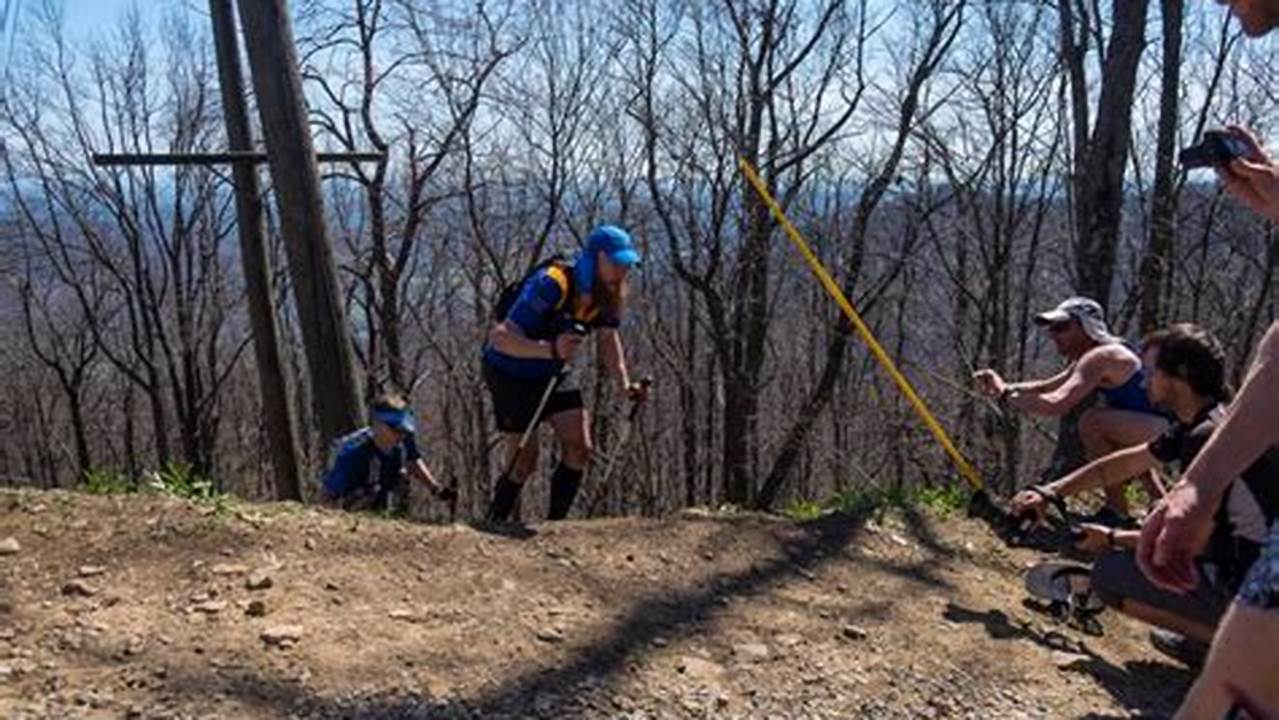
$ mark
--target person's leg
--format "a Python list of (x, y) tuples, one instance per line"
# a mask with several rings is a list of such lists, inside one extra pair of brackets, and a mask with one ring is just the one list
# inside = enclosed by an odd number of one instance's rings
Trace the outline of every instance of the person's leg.
[(505, 453), (505, 461), (511, 468), (510, 472), (499, 477), (486, 518), (489, 522), (504, 523), (509, 521), (514, 511), (525, 482), (536, 468), (539, 456), (540, 442), (535, 431), (530, 436), (522, 451), (516, 456), (517, 448), (522, 434), (509, 433), (504, 437)]
[(504, 434), (503, 475), (498, 478), (486, 517), (486, 522), (499, 524), (508, 522), (516, 508), (523, 484), (536, 468), (539, 451), (539, 442), (534, 427), (523, 450), (516, 455), (519, 442), (535, 418), (537, 407), (550, 379), (542, 381), (517, 379), (506, 375), (486, 364), (483, 369), (483, 376), (490, 393), (498, 430)]
[(1227, 614), (1213, 644), (1203, 671), (1192, 687), (1175, 717), (1180, 720), (1217, 719), (1223, 717), (1233, 703), (1232, 687), (1264, 708), (1279, 708), (1279, 654), (1276, 650), (1276, 640), (1279, 636), (1279, 610), (1265, 610), (1237, 602)]
[(1279, 709), (1279, 646), (1275, 643), (1279, 635), (1279, 526), (1272, 530), (1266, 550), (1254, 564), (1243, 584), (1238, 597), (1226, 615), (1214, 641), (1205, 668), (1187, 696), (1176, 717), (1183, 720), (1216, 719), (1228, 711), (1237, 696), (1244, 696), (1262, 708)]
[[(1084, 412), (1079, 421), (1079, 436), (1088, 460), (1095, 460), (1118, 450), (1146, 443), (1158, 436), (1167, 426), (1167, 420), (1159, 416), (1129, 411), (1104, 408), (1093, 408)], [(1104, 489), (1107, 507), (1122, 515), (1128, 515), (1128, 504), (1125, 492), (1127, 481), (1108, 486)], [(1152, 498), (1162, 497), (1163, 488), (1152, 471), (1144, 474), (1141, 478)]]
[(552, 477), (548, 519), (559, 520), (566, 518), (579, 491), (584, 473), (591, 459), (593, 448), (589, 431), (589, 413), (582, 407), (557, 412), (549, 420), (560, 443), (561, 459)]
[(1184, 595), (1175, 594), (1156, 587), (1139, 570), (1133, 552), (1119, 551), (1100, 556), (1094, 563), (1091, 576), (1091, 588), (1104, 603), (1122, 613), (1157, 627), (1173, 631), (1206, 644), (1212, 640), (1214, 630), (1224, 610), (1228, 598), (1204, 586)]
[(1133, 599), (1123, 599), (1116, 608), (1121, 613), (1155, 627), (1169, 630), (1207, 645), (1212, 641), (1215, 628), (1198, 622), (1168, 610)]

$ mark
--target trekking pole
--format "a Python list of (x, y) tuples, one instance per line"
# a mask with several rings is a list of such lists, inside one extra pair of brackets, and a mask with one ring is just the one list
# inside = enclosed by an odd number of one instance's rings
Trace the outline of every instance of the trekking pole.
[[(624, 453), (631, 435), (633, 426), (643, 403), (633, 399), (631, 406), (625, 418), (620, 438), (615, 451), (611, 453), (600, 483), (601, 487), (606, 487), (610, 478), (618, 457)], [(653, 381), (651, 377), (644, 377), (639, 384), (646, 389), (652, 386)]]
[[(509, 478), (514, 471), (517, 462), (532, 435), (540, 422), (543, 413), (551, 397), (565, 376), (565, 372), (561, 371), (551, 377), (542, 395), (534, 413), (518, 442), (515, 451), (508, 461), (503, 477)], [(574, 322), (571, 327), (570, 332), (584, 337), (587, 333), (586, 327), (579, 323)]]

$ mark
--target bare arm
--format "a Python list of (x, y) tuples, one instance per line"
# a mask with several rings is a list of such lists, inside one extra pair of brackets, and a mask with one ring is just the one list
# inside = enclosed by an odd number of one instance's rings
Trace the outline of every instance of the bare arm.
[(630, 388), (630, 379), (620, 334), (616, 328), (601, 328), (597, 340), (597, 348), (604, 366), (618, 381), (624, 391)]
[(1051, 392), (1061, 387), (1071, 375), (1074, 366), (1073, 364), (1050, 378), (1039, 380), (1028, 380), (1007, 384), (1008, 391), (1031, 395), (1041, 394)]
[(494, 326), (489, 332), (488, 337), (489, 345), (501, 353), (511, 357), (527, 359), (555, 359), (553, 345), (551, 341), (529, 339), (517, 324), (509, 321), (502, 321)]
[(1157, 465), (1158, 461), (1150, 452), (1147, 445), (1142, 444), (1117, 451), (1091, 462), (1079, 469), (1055, 481), (1034, 489), (1024, 490), (1016, 494), (1012, 500), (1013, 513), (1019, 515), (1031, 510), (1042, 516), (1047, 509), (1046, 500), (1041, 493), (1045, 491), (1062, 499), (1091, 490), (1110, 486), (1121, 482)]
[(434, 477), (425, 462), (420, 457), (409, 464), (409, 473), (416, 480), (424, 484), (433, 491), (438, 491), (441, 487)]
[(1076, 541), (1076, 548), (1094, 554), (1098, 554), (1119, 549), (1132, 549), (1136, 548), (1141, 532), (1134, 530), (1122, 530), (1111, 527), (1089, 523), (1084, 523), (1077, 528), (1079, 535)]
[(1068, 497), (1092, 490), (1120, 483), (1145, 471), (1158, 466), (1158, 461), (1150, 452), (1146, 443), (1119, 450), (1089, 463), (1077, 470), (1047, 485), (1046, 488), (1062, 497)]
[(1140, 530), (1116, 530), (1114, 533), (1114, 546), (1134, 551), (1137, 546), (1140, 535)]
[(1085, 356), (1067, 371), (1065, 380), (1053, 390), (1042, 393), (1028, 393), (1016, 390), (1008, 394), (1007, 399), (1010, 407), (1033, 414), (1048, 416), (1063, 416), (1080, 403), (1097, 388), (1103, 377), (1108, 357), (1098, 354), (1090, 354)]

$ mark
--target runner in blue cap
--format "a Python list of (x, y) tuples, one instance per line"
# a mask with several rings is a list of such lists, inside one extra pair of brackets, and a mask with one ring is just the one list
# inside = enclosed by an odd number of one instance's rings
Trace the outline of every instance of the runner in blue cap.
[(551, 423), (561, 447), (560, 461), (551, 478), (549, 519), (565, 519), (579, 491), (593, 448), (581, 391), (569, 379), (567, 369), (589, 331), (597, 329), (597, 347), (602, 363), (633, 402), (643, 402), (647, 396), (647, 384), (633, 381), (626, 364), (619, 328), (626, 304), (628, 275), (641, 261), (630, 234), (613, 224), (595, 227), (573, 262), (556, 260), (543, 264), (497, 301), (495, 324), (490, 331), (483, 352), (483, 375), (493, 402), (497, 427), (507, 437), (507, 471), (498, 479), (486, 519), (493, 525), (509, 522), (525, 481), (535, 468), (539, 450), (535, 429), (543, 421)]
[(455, 499), (455, 491), (438, 483), (421, 457), (415, 439), (417, 428), (413, 412), (404, 396), (389, 392), (377, 398), (371, 406), (371, 424), (336, 441), (333, 464), (324, 479), (321, 496), (323, 502), (348, 509), (371, 509), (401, 513), (407, 509), (407, 487), (406, 476), (410, 475), (427, 487), (433, 495), (443, 500)]

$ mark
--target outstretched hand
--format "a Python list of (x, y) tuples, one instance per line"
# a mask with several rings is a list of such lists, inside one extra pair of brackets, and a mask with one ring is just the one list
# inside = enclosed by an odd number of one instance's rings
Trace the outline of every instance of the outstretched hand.
[(1001, 376), (994, 369), (982, 369), (973, 374), (973, 378), (979, 391), (991, 399), (998, 398), (1005, 392), (1007, 384)]
[(646, 403), (649, 397), (650, 390), (652, 383), (652, 379), (646, 378), (638, 382), (632, 382), (627, 385), (626, 392), (628, 397), (633, 403), (638, 404)]
[(1255, 212), (1279, 223), (1279, 165), (1268, 155), (1255, 135), (1243, 127), (1232, 125), (1226, 129), (1250, 147), (1249, 157), (1234, 159), (1230, 163), (1216, 167), (1216, 172), (1229, 193)]
[(1036, 526), (1044, 524), (1048, 508), (1046, 498), (1040, 493), (1030, 489), (1026, 489), (1017, 493), (1011, 500), (1011, 512), (1013, 516), (1022, 519), (1029, 517), (1033, 517)]

